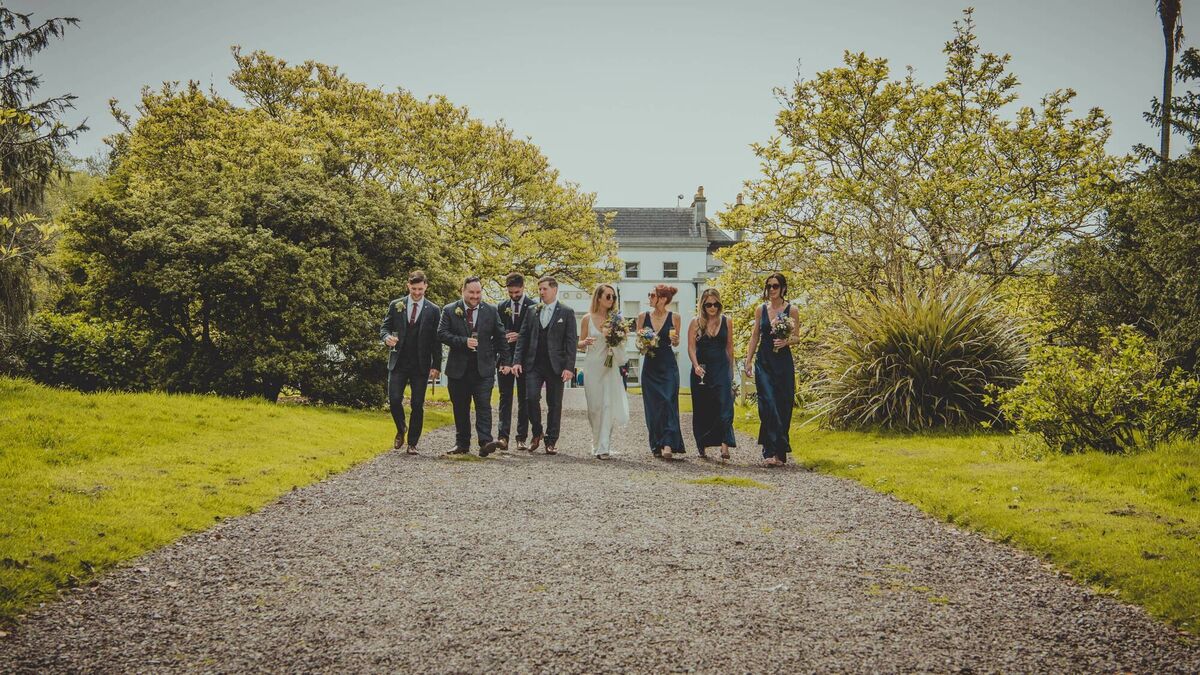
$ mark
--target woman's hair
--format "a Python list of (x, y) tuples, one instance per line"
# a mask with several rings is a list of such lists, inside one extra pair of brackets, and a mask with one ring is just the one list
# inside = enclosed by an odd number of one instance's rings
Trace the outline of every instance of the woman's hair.
[(778, 281), (780, 285), (780, 297), (786, 300), (788, 287), (786, 279), (782, 273), (776, 272), (769, 275), (764, 282), (763, 298), (768, 299), (769, 297), (768, 286), (772, 280)]
[[(708, 318), (704, 305), (707, 298), (712, 298), (720, 305), (720, 295), (718, 290), (714, 288), (708, 288), (703, 291), (697, 305), (697, 315), (702, 321), (706, 321)], [(719, 315), (722, 308), (718, 307), (718, 313)]]
[(668, 303), (671, 301), (678, 291), (677, 287), (662, 284), (658, 284), (653, 291), (656, 296), (666, 298)]
[(600, 303), (602, 294), (606, 289), (612, 293), (614, 299), (612, 308), (610, 312), (615, 314), (617, 311), (617, 293), (614, 287), (606, 283), (599, 283), (594, 290), (592, 296), (590, 311), (593, 314), (597, 314), (601, 309)]

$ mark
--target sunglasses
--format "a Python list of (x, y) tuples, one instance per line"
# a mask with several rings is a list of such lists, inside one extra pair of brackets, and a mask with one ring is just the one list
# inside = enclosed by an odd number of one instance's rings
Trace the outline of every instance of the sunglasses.
[(769, 289), (778, 289), (782, 286), (778, 283), (770, 283), (765, 286)]
[(611, 294), (605, 294), (600, 297), (605, 300), (614, 300), (615, 296)]
[(720, 308), (722, 307), (721, 303), (717, 302), (707, 302), (703, 304), (704, 309), (713, 308)]

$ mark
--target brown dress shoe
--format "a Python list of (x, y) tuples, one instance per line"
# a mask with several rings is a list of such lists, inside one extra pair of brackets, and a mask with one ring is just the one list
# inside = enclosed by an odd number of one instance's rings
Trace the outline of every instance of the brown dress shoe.
[(517, 444), (517, 451), (528, 451), (529, 447), (526, 442), (522, 439), (518, 439)]
[(393, 449), (398, 450), (402, 449), (404, 446), (403, 434), (397, 434), (394, 440)]
[(411, 455), (415, 455), (419, 454), (415, 446), (409, 445), (406, 448), (406, 454)]
[(532, 439), (528, 448), (529, 451), (532, 452), (536, 451), (539, 447), (541, 443), (543, 437), (540, 435), (535, 435)]
[(555, 455), (559, 453), (554, 445), (547, 444), (545, 450), (545, 454), (550, 455)]
[(496, 441), (497, 448), (503, 450), (507, 450), (508, 448), (509, 442), (508, 438), (501, 438)]

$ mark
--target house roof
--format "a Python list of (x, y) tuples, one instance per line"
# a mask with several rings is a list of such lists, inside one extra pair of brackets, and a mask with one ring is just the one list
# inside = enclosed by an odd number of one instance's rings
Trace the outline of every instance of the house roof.
[[(605, 214), (612, 212), (617, 212), (609, 226), (613, 229), (617, 240), (700, 240), (700, 233), (693, 230), (693, 208), (632, 207), (596, 207), (595, 211), (599, 222), (603, 225)], [(730, 244), (734, 241), (726, 232), (707, 222), (707, 239), (710, 244)]]

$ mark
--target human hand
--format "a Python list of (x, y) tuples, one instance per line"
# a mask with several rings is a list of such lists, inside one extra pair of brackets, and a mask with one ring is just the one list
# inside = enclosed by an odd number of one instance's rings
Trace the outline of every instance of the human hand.
[(702, 379), (705, 377), (706, 370), (699, 365), (695, 365), (693, 369), (695, 374)]
[(519, 364), (514, 364), (511, 369), (512, 373), (518, 376), (522, 375), (523, 367)]
[(472, 337), (467, 339), (466, 343), (468, 348), (472, 350), (476, 349), (479, 343), (477, 338)]
[(773, 340), (773, 346), (775, 350), (778, 350), (786, 346), (787, 346), (787, 340), (777, 338)]
[(520, 335), (516, 332), (507, 332), (506, 335), (506, 339), (508, 343), (515, 343)]
[(573, 372), (569, 370), (563, 370), (562, 373), (562, 381), (565, 383), (569, 382), (574, 376)]
[(440, 371), (435, 368), (434, 369), (430, 369), (429, 374), (429, 378), (433, 380), (437, 380), (440, 376)]
[(389, 335), (383, 342), (389, 347), (395, 347), (399, 342), (398, 337), (394, 335)]

